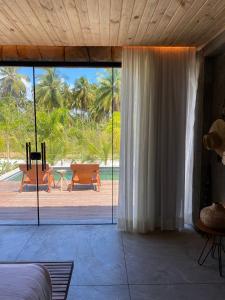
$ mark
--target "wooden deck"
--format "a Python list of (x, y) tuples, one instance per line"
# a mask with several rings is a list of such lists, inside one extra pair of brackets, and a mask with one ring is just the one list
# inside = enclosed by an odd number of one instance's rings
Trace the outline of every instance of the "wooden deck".
[[(67, 191), (65, 186), (61, 192), (60, 187), (53, 188), (49, 194), (46, 190), (43, 186), (39, 194), (40, 219), (41, 223), (68, 224), (111, 223), (112, 221), (112, 211), (113, 209), (114, 221), (116, 223), (117, 206), (118, 202), (118, 181), (114, 181), (106, 180), (101, 182), (102, 184), (100, 192), (96, 192), (90, 186), (80, 186), (71, 192)], [(18, 192), (20, 182), (14, 181), (0, 181), (0, 224), (30, 224), (37, 223), (37, 194), (35, 188), (31, 186), (21, 193)]]

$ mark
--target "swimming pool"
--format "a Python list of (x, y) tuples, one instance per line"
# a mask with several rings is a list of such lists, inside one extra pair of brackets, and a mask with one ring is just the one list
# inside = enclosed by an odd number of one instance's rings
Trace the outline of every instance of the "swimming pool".
[[(109, 167), (100, 167), (100, 176), (101, 180), (118, 180), (119, 178), (119, 167), (113, 167), (115, 168)], [(13, 181), (21, 181), (22, 177), (22, 172), (20, 171), (15, 174), (11, 176), (4, 180)], [(65, 168), (53, 168), (54, 170), (54, 176), (55, 180), (59, 180), (60, 175), (57, 172), (57, 170), (63, 169), (67, 169)], [(69, 169), (68, 169), (65, 174), (65, 178), (68, 180), (71, 180), (72, 175), (72, 171)], [(113, 173), (112, 171), (113, 168)]]

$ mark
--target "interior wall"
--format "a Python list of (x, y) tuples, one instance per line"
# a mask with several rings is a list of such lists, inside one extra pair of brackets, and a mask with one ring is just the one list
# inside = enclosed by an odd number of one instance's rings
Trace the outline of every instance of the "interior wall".
[[(221, 116), (222, 111), (225, 100), (225, 54), (218, 57), (214, 58), (213, 67), (213, 87), (212, 110), (212, 121), (216, 119)], [(220, 161), (215, 154), (211, 156), (211, 161), (212, 171), (211, 175), (212, 179), (212, 195), (213, 201), (224, 202), (225, 204), (225, 167)]]
[[(225, 53), (219, 56), (205, 59), (204, 84), (204, 91), (203, 114), (203, 134), (207, 133), (213, 121), (221, 117), (223, 105), (225, 100)], [(203, 149), (202, 154), (202, 184), (201, 203), (201, 207), (208, 205), (212, 202), (225, 202), (225, 166), (221, 163), (221, 159), (217, 156), (215, 152)]]

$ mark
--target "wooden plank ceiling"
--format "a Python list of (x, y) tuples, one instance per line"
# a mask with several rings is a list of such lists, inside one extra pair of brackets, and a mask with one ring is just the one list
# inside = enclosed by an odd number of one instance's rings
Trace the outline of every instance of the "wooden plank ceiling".
[(225, 29), (225, 0), (0, 0), (0, 45), (61, 46), (113, 46), (136, 45), (177, 45), (200, 46), (204, 45)]

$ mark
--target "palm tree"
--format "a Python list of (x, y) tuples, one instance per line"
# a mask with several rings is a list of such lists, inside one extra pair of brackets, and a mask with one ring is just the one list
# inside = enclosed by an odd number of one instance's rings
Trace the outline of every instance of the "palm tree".
[(64, 100), (64, 107), (68, 107), (66, 108), (70, 109), (72, 108), (73, 100), (73, 94), (69, 85), (67, 82), (63, 82), (62, 85), (61, 90)]
[(44, 74), (39, 75), (38, 78), (36, 93), (37, 104), (42, 107), (43, 107), (49, 111), (51, 111), (55, 108), (63, 107), (63, 102), (62, 85), (62, 81), (60, 77), (55, 68), (44, 68)]
[(39, 142), (46, 142), (48, 149), (48, 161), (53, 164), (57, 159), (61, 159), (65, 158), (68, 150), (67, 144), (68, 146), (68, 134), (69, 128), (73, 127), (73, 120), (67, 108), (59, 108), (50, 112), (50, 113), (40, 109), (37, 113), (37, 130)]
[(94, 100), (95, 96), (95, 86), (89, 83), (89, 81), (84, 77), (80, 77), (80, 78), (76, 80), (75, 85), (73, 91), (74, 99), (73, 108), (78, 109), (80, 109), (82, 113), (87, 112)]
[(28, 77), (22, 75), (18, 73), (18, 67), (1, 67), (0, 70), (0, 97), (4, 99), (13, 99), (18, 107), (20, 107), (24, 105), (24, 101), (26, 97), (26, 88), (25, 81), (29, 81)]
[(11, 149), (14, 145), (18, 146), (20, 131), (18, 131), (19, 125), (19, 119), (18, 110), (15, 103), (10, 102), (12, 103), (1, 102), (0, 105), (0, 133), (2, 140), (3, 145), (4, 143), (4, 148), (3, 152), (5, 152), (7, 157), (8, 162), (9, 161), (11, 152)]
[[(119, 111), (120, 107), (120, 71), (117, 69), (112, 69), (112, 71), (111, 70), (107, 70), (108, 75), (106, 77), (102, 77), (99, 79), (100, 83), (96, 100), (94, 104), (93, 111), (93, 113), (96, 119), (98, 119), (102, 117), (108, 117), (110, 112), (115, 111)], [(115, 72), (113, 73), (113, 77), (111, 72)]]

